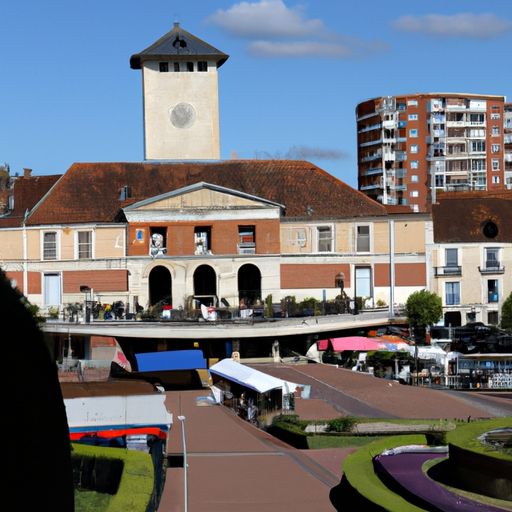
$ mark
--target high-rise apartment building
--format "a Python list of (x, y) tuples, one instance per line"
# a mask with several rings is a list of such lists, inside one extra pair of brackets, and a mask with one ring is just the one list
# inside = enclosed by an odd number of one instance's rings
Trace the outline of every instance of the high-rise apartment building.
[[(375, 98), (361, 103), (356, 107), (358, 155), (358, 187), (360, 191), (384, 204), (393, 205), (409, 205), (413, 211), (426, 211), (430, 203), (435, 202), (436, 194), (443, 191), (472, 190), (502, 190), (512, 186), (512, 161), (507, 162), (505, 157), (505, 139), (511, 146), (512, 118), (505, 119), (505, 97), (470, 94), (435, 93), (417, 94)], [(504, 134), (504, 126), (508, 128), (508, 133)], [(507, 115), (511, 116), (509, 103)], [(505, 173), (507, 163), (509, 171)]]
[(512, 103), (507, 103), (504, 108), (504, 172), (505, 188), (510, 190), (512, 187)]

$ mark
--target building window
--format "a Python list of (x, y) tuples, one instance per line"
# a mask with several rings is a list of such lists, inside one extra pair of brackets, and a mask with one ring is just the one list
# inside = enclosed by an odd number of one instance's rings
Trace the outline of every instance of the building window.
[(486, 150), (486, 144), (484, 140), (476, 140), (478, 141), (474, 141), (471, 143), (472, 151), (475, 152), (485, 152)]
[(486, 169), (486, 160), (484, 159), (475, 159), (477, 160), (472, 160), (471, 165), (472, 172), (473, 171), (485, 171)]
[(450, 248), (445, 250), (446, 266), (451, 268), (458, 267), (458, 249), (456, 248)]
[(411, 163), (411, 169), (415, 169), (419, 168), (419, 161), (417, 160), (412, 160)]
[(57, 259), (57, 232), (45, 232), (43, 235), (43, 260), (53, 260)]
[(195, 254), (211, 254), (211, 227), (200, 226), (194, 229), (195, 245)]
[(409, 114), (408, 116), (408, 120), (410, 121), (414, 121), (418, 120), (418, 114)]
[(416, 100), (408, 100), (407, 105), (410, 106), (416, 106), (417, 108), (418, 104), (418, 101)]
[(370, 225), (360, 225), (356, 227), (357, 238), (356, 239), (356, 252), (370, 252)]
[(491, 147), (491, 152), (494, 153), (499, 153), (500, 151), (500, 145), (498, 144), (492, 144)]
[(485, 251), (485, 268), (488, 269), (496, 269), (500, 267), (499, 254), (499, 248), (486, 248)]
[(167, 254), (167, 227), (150, 227), (149, 252), (150, 255), (154, 257)]
[(205, 61), (198, 61), (198, 71), (201, 72), (207, 72), (208, 68), (207, 62)]
[(490, 325), (498, 325), (499, 321), (499, 316), (498, 311), (488, 311), (487, 317), (488, 321), (487, 323)]
[(169, 63), (167, 62), (160, 62), (159, 65), (159, 71), (162, 72), (169, 72)]
[(416, 143), (415, 145), (411, 145), (410, 148), (410, 153), (418, 153), (419, 147)]
[(438, 188), (442, 188), (444, 185), (444, 176), (442, 175), (436, 175), (435, 178), (435, 186)]
[(492, 112), (491, 115), (491, 120), (499, 120), (500, 118), (500, 113)]
[(499, 300), (499, 284), (498, 280), (488, 280), (488, 301), (489, 303), (494, 302), (498, 302)]
[(317, 228), (318, 232), (318, 252), (332, 252), (332, 228), (329, 226), (321, 226)]
[(492, 184), (499, 184), (500, 182), (500, 176), (492, 176)]
[(186, 63), (187, 71), (188, 72), (193, 72), (194, 70), (194, 63), (192, 62), (188, 62)]
[(419, 197), (419, 192), (417, 191), (411, 191), (410, 193), (410, 197)]
[(499, 171), (500, 167), (499, 163), (499, 159), (495, 158), (493, 158), (492, 161), (492, 170), (495, 171)]
[(419, 211), (419, 205), (417, 204), (412, 204), (410, 205), (413, 211), (413, 212), (418, 213)]
[(180, 72), (180, 63), (178, 62), (174, 62), (174, 72)]
[(77, 233), (78, 253), (78, 259), (88, 259), (92, 258), (92, 231), (80, 231)]
[(238, 254), (255, 254), (255, 226), (239, 226), (238, 228), (239, 234)]
[(418, 136), (418, 129), (410, 129), (409, 132), (409, 137), (412, 138), (417, 138)]
[(460, 305), (460, 282), (447, 282), (445, 285), (445, 301), (447, 306)]
[(470, 114), (470, 123), (473, 125), (485, 124), (485, 114)]
[(491, 135), (494, 136), (499, 136), (500, 134), (500, 127), (498, 126), (492, 126), (491, 131)]
[(419, 181), (419, 176), (417, 175), (411, 175), (411, 182), (414, 183), (418, 183)]

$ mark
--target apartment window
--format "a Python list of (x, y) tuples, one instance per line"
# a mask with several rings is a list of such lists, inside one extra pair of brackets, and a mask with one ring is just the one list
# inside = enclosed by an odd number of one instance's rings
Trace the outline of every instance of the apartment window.
[(414, 183), (418, 183), (419, 181), (419, 176), (417, 175), (411, 175), (411, 182)]
[(413, 211), (413, 212), (418, 213), (419, 211), (419, 205), (417, 204), (412, 204), (410, 205)]
[(332, 228), (329, 226), (321, 226), (317, 228), (318, 232), (318, 252), (332, 252)]
[(412, 138), (417, 138), (418, 136), (418, 129), (410, 129), (409, 132), (409, 137)]
[(57, 259), (57, 232), (45, 232), (43, 235), (43, 260), (53, 260)]
[(198, 64), (198, 71), (201, 72), (207, 72), (208, 68), (207, 62), (205, 61), (199, 61)]
[(486, 169), (486, 160), (484, 159), (476, 159), (471, 161), (471, 167), (472, 171), (485, 171)]
[(500, 167), (499, 163), (499, 159), (495, 158), (493, 158), (492, 161), (492, 170), (495, 171), (499, 171)]
[(442, 188), (444, 185), (444, 176), (442, 175), (436, 175), (435, 178), (435, 186), (438, 188)]
[(500, 118), (500, 113), (492, 112), (491, 113), (491, 120), (499, 120)]
[(159, 71), (162, 72), (169, 72), (169, 63), (167, 62), (160, 62), (159, 65)]
[(194, 70), (194, 63), (192, 62), (187, 62), (186, 64), (187, 72), (193, 72)]
[(499, 259), (499, 248), (486, 248), (485, 251), (485, 268), (488, 269), (499, 268), (500, 264)]
[(77, 233), (78, 255), (78, 259), (88, 259), (92, 258), (92, 231), (80, 231)]
[(492, 176), (492, 184), (499, 184), (500, 182), (500, 176)]
[(239, 234), (238, 254), (255, 254), (255, 226), (239, 226), (238, 228)]
[(211, 227), (202, 226), (194, 228), (195, 246), (195, 254), (211, 254)]
[(408, 100), (407, 105), (410, 106), (416, 106), (417, 108), (418, 104), (418, 101), (416, 100)]
[(299, 247), (305, 247), (307, 242), (306, 234), (306, 230), (304, 229), (297, 229), (296, 232), (296, 242)]
[(472, 125), (483, 124), (485, 123), (485, 114), (470, 114), (470, 122)]
[(458, 249), (456, 248), (448, 248), (450, 249), (445, 249), (446, 267), (452, 268), (457, 267), (458, 267)]
[(416, 143), (415, 145), (411, 145), (410, 148), (410, 153), (418, 153), (419, 147)]
[(359, 225), (356, 229), (356, 252), (370, 252), (370, 225)]
[(485, 140), (476, 140), (478, 141), (474, 141), (471, 143), (472, 151), (475, 152), (485, 152), (486, 150), (486, 144)]
[(412, 160), (410, 165), (411, 167), (411, 169), (415, 169), (419, 168), (419, 161), (417, 160)]
[(445, 302), (447, 306), (460, 305), (460, 282), (446, 282), (445, 287)]
[(414, 190), (410, 192), (410, 197), (419, 197), (419, 192)]
[(180, 72), (180, 63), (178, 62), (174, 62), (174, 72)]
[(418, 114), (409, 114), (408, 116), (408, 120), (411, 121), (417, 121), (418, 119)]
[(498, 311), (488, 311), (487, 318), (488, 319), (487, 323), (490, 325), (497, 325), (499, 322), (499, 316)]
[(491, 135), (494, 136), (499, 136), (500, 134), (500, 127), (498, 126), (492, 126), (491, 131)]
[(498, 302), (499, 300), (499, 282), (500, 281), (492, 279), (494, 280), (488, 280), (488, 302)]
[(494, 153), (499, 153), (500, 151), (500, 145), (498, 144), (492, 144), (491, 147), (491, 152)]
[(154, 257), (167, 254), (167, 227), (150, 227), (149, 251), (150, 255)]

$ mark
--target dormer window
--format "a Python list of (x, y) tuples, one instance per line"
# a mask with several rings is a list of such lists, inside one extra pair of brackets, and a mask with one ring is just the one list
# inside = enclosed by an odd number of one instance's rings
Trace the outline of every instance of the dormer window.
[(120, 189), (120, 200), (125, 200), (131, 198), (131, 187), (130, 187), (127, 185)]

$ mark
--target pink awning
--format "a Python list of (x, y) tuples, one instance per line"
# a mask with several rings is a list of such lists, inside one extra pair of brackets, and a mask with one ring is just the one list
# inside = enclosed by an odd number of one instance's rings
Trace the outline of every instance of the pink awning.
[(337, 338), (322, 340), (318, 341), (318, 350), (323, 351), (328, 350), (330, 344), (335, 352), (349, 351), (368, 351), (385, 349), (386, 348), (385, 344), (365, 337), (357, 336), (352, 337)]

